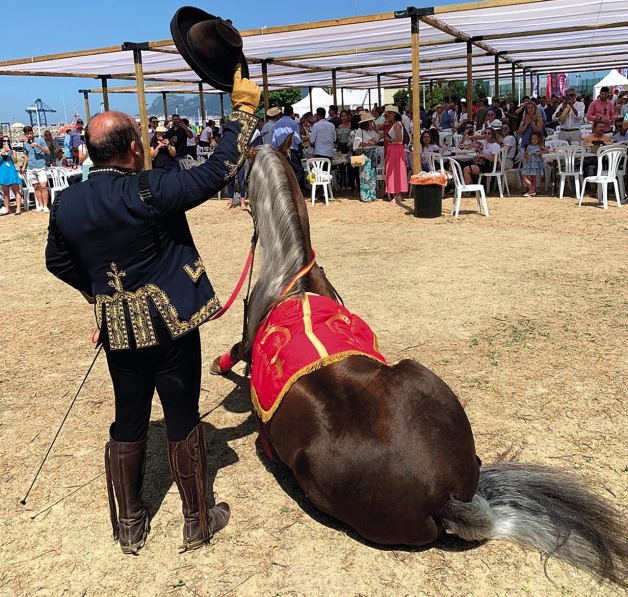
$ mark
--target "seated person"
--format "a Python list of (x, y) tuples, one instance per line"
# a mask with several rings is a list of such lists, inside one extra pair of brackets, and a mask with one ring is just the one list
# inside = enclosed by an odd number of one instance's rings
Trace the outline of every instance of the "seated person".
[(628, 142), (628, 129), (623, 129), (623, 124), (624, 120), (621, 118), (617, 118), (615, 121), (615, 126), (614, 133), (611, 140), (615, 143), (619, 143)]
[(599, 119), (594, 122), (592, 129), (592, 133), (584, 137), (583, 142), (583, 146), (595, 149), (596, 151), (601, 146), (612, 143), (610, 135), (604, 133), (605, 127), (606, 125), (602, 119)]
[(420, 142), (421, 166), (423, 171), (430, 172), (430, 161), (427, 153), (439, 153), (439, 146), (433, 142), (433, 137), (430, 130), (425, 130), (421, 133)]
[(496, 130), (491, 127), (481, 132), (482, 140), (482, 148), (475, 157), (473, 163), (464, 167), (463, 173), (465, 184), (469, 185), (477, 182), (480, 173), (487, 173), (492, 172), (495, 158), (500, 149), (499, 139)]
[(474, 126), (472, 122), (468, 121), (464, 126), (461, 131), (463, 136), (458, 145), (458, 148), (463, 149), (461, 148), (466, 148), (471, 144), (474, 139)]

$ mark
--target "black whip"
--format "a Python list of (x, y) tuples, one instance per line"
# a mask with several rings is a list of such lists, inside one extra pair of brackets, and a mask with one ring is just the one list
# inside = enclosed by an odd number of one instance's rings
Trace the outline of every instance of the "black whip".
[(54, 444), (58, 437), (81, 390), (102, 349), (102, 343), (98, 349), (71, 403), (54, 437), (29, 488), (24, 497), (20, 502), (22, 505), (26, 505), (26, 500), (36, 481), (52, 449)]

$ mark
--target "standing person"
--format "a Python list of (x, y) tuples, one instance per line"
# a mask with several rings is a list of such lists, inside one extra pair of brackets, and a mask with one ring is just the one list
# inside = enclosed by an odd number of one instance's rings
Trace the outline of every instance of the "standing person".
[(509, 170), (514, 168), (514, 160), (516, 156), (518, 146), (516, 138), (513, 134), (512, 129), (509, 123), (503, 122), (501, 126), (502, 146), (508, 148), (505, 161), (505, 169)]
[(579, 106), (576, 100), (576, 94), (574, 88), (570, 88), (565, 91), (565, 96), (562, 103), (557, 108), (553, 116), (555, 121), (561, 126), (558, 135), (559, 140), (567, 140), (570, 144), (575, 143), (580, 143), (582, 139), (582, 135), (580, 127), (584, 116), (584, 108)]
[(601, 119), (605, 126), (605, 133), (611, 133), (611, 125), (614, 121), (615, 117), (615, 107), (609, 97), (609, 87), (602, 87), (600, 90), (599, 98), (591, 102), (585, 117), (592, 123)]
[(267, 118), (267, 122), (262, 126), (261, 133), (263, 144), (272, 145), (272, 140), (273, 134), (277, 120), (279, 119), (282, 113), (280, 107), (272, 107), (267, 110), (266, 114)]
[(175, 160), (178, 161), (187, 157), (187, 140), (194, 136), (193, 132), (182, 121), (179, 115), (176, 114), (172, 116), (172, 126), (165, 135), (165, 138), (175, 146)]
[(328, 121), (333, 124), (336, 129), (339, 126), (341, 122), (340, 118), (338, 114), (338, 105), (329, 105), (328, 112), (329, 116)]
[(283, 116), (275, 124), (271, 143), (274, 148), (278, 148), (289, 135), (293, 134), (290, 150), (290, 155), (289, 162), (294, 172), (301, 190), (307, 192), (305, 187), (304, 172), (302, 162), (302, 143), (300, 126), (298, 122), (293, 119), (293, 109), (292, 105), (286, 105), (283, 111)]
[(183, 117), (182, 123), (186, 128), (192, 132), (192, 136), (186, 139), (186, 156), (190, 157), (195, 160), (197, 159), (197, 139), (196, 135), (193, 130), (189, 128), (189, 120)]
[(538, 113), (537, 106), (531, 101), (526, 102), (521, 123), (518, 129), (518, 132), (520, 136), (520, 143), (523, 150), (530, 143), (530, 137), (533, 132), (542, 133), (543, 127), (543, 122)]
[(19, 176), (16, 168), (17, 154), (11, 145), (9, 136), (3, 136), (2, 141), (2, 148), (0, 151), (0, 185), (3, 191), (5, 212), (1, 215), (8, 215), (10, 212), (10, 191), (12, 190), (15, 196), (16, 208), (15, 215), (21, 215), (22, 198), (21, 189), (22, 182)]
[(50, 167), (54, 163), (55, 159), (55, 148), (52, 134), (50, 130), (44, 130), (44, 140), (48, 148), (49, 152), (46, 156), (46, 167)]
[(376, 146), (380, 136), (378, 132), (372, 128), (371, 124), (374, 119), (370, 113), (363, 111), (360, 118), (360, 122), (353, 141), (353, 154), (363, 154), (366, 162), (359, 169), (360, 198), (362, 202), (372, 202), (377, 200), (376, 193), (376, 186), (377, 180), (376, 173), (375, 156)]
[(72, 158), (71, 149), (71, 129), (66, 129), (66, 131), (63, 142), (64, 156), (68, 160)]
[[(157, 389), (166, 421), (169, 461), (184, 507), (184, 550), (195, 549), (206, 543), (229, 522), (230, 508), (225, 502), (208, 509), (206, 499), (207, 464), (204, 434), (198, 410), (202, 367), (199, 327), (221, 308), (192, 239), (185, 212), (201, 204), (233, 178), (244, 161), (246, 149), (258, 121), (254, 115), (261, 92), (254, 82), (241, 77), (238, 63), (231, 92), (232, 112), (217, 150), (204, 164), (187, 171), (144, 170), (144, 151), (137, 123), (127, 115), (113, 110), (95, 116), (88, 126), (87, 145), (94, 164), (88, 182), (69, 186), (55, 203), (51, 216), (46, 254), (47, 269), (93, 302), (115, 395), (115, 416), (106, 450), (106, 468), (114, 536), (125, 554), (134, 554), (144, 546), (149, 529), (148, 513), (142, 497), (148, 430), (153, 392)], [(211, 66), (211, 53), (206, 59)]]
[(46, 157), (50, 151), (44, 140), (40, 137), (35, 137), (33, 130), (31, 126), (26, 126), (23, 130), (28, 140), (23, 144), (25, 153), (23, 163), (20, 169), (21, 173), (27, 172), (35, 178), (33, 184), (37, 206), (37, 211), (49, 212), (48, 203), (49, 199), (48, 178), (46, 170)]
[(165, 127), (159, 126), (154, 130), (154, 135), (149, 145), (150, 155), (152, 162), (153, 169), (171, 170), (177, 166), (175, 159), (176, 151), (174, 145), (164, 138), (164, 134), (168, 131)]
[(534, 131), (530, 137), (530, 142), (526, 147), (523, 156), (522, 170), (523, 180), (527, 187), (527, 191), (523, 197), (536, 196), (537, 176), (541, 176), (544, 169), (542, 154), (549, 152), (545, 146), (543, 137), (541, 133)]
[(333, 159), (335, 153), (336, 129), (333, 123), (325, 118), (325, 108), (317, 108), (316, 113), (316, 120), (312, 126), (310, 136), (310, 144), (314, 149), (314, 157), (321, 157)]
[(393, 123), (388, 133), (388, 141), (386, 147), (385, 159), (386, 193), (393, 195), (391, 202), (397, 204), (402, 200), (401, 193), (408, 193), (408, 178), (405, 159), (404, 138), (404, 126), (398, 108), (394, 105), (387, 105), (385, 108), (385, 115), (388, 121)]
[(76, 122), (76, 128), (70, 132), (70, 149), (78, 148), (82, 141), (81, 139), (84, 135), (84, 123), (82, 119), (78, 118)]
[(149, 127), (148, 134), (149, 141), (152, 141), (153, 138), (156, 130), (159, 124), (157, 117), (153, 116), (151, 116), (148, 123)]
[(200, 135), (198, 144), (200, 147), (207, 148), (211, 147), (211, 143), (213, 134), (213, 128), (216, 123), (212, 120), (208, 120), (205, 127), (202, 130)]

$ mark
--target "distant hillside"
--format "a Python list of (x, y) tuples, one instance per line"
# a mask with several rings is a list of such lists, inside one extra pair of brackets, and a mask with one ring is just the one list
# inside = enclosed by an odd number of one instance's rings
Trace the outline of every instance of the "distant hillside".
[[(200, 111), (200, 100), (198, 95), (187, 96), (172, 94), (167, 94), (167, 100), (168, 116), (177, 113), (183, 117), (187, 117), (191, 119), (198, 119)], [(216, 94), (205, 94), (204, 98), (205, 102), (205, 109), (208, 115), (220, 118), (221, 113), (220, 106), (220, 97)], [(163, 116), (163, 101), (161, 96), (157, 96), (153, 101), (148, 108), (148, 116), (152, 115)], [(230, 111), (231, 103), (228, 94), (224, 94), (224, 106), (226, 111)]]

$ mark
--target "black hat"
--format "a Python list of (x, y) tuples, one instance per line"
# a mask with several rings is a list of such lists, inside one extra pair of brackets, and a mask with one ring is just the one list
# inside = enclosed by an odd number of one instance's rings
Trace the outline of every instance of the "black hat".
[(175, 45), (185, 61), (198, 75), (202, 81), (217, 89), (230, 93), (233, 88), (233, 77), (237, 64), (241, 64), (242, 78), (249, 78), (248, 65), (242, 51), (243, 43), (239, 32), (233, 26), (230, 20), (224, 20), (195, 7), (186, 6), (179, 9), (171, 20), (170, 29)]

